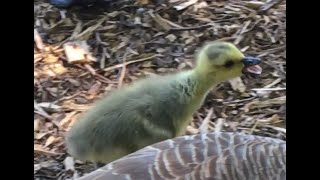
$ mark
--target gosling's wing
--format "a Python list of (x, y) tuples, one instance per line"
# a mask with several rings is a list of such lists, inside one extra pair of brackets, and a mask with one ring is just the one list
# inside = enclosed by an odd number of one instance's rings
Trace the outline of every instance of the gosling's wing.
[(286, 179), (286, 142), (281, 140), (250, 135), (220, 132), (222, 133), (213, 133), (200, 135), (186, 136), (179, 137), (172, 140), (167, 140), (147, 147), (111, 163), (95, 171), (80, 178), (79, 180), (124, 180), (129, 179), (136, 180), (145, 179), (143, 180), (178, 179), (210, 179), (214, 180), (229, 179), (238, 180), (245, 179)]

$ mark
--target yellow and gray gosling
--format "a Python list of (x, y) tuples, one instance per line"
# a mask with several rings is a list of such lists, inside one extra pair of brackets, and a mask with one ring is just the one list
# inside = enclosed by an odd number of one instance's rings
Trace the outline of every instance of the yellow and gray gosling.
[(109, 95), (96, 102), (93, 108), (84, 114), (74, 125), (66, 135), (66, 146), (69, 154), (80, 160), (93, 162), (97, 165), (103, 163), (107, 163), (143, 148), (154, 143), (173, 138), (184, 134), (187, 126), (191, 121), (193, 115), (201, 106), (210, 89), (222, 82), (246, 74), (261, 74), (261, 69), (259, 65), (260, 61), (258, 58), (246, 57), (233, 44), (224, 42), (212, 42), (204, 46), (197, 55), (197, 66), (193, 69), (163, 76), (154, 76), (140, 80), (132, 84), (115, 91)]

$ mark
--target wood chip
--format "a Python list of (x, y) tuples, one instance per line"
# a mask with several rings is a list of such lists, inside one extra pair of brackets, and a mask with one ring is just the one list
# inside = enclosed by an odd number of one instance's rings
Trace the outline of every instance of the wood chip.
[(89, 51), (89, 47), (86, 42), (87, 41), (76, 41), (74, 42), (69, 42), (64, 44), (64, 49), (67, 59), (69, 63), (86, 63), (91, 61), (95, 61), (96, 59), (92, 57)]

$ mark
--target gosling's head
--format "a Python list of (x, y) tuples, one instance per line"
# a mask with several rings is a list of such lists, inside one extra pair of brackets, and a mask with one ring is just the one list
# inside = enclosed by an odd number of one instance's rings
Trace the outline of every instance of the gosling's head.
[(253, 75), (257, 75), (261, 74), (262, 70), (258, 64), (260, 64), (260, 59), (251, 57), (245, 57), (241, 51), (231, 43), (223, 42), (211, 42), (204, 46), (199, 52), (197, 60), (197, 65), (196, 70), (209, 76), (214, 76), (218, 79), (222, 81), (234, 78), (242, 75), (243, 74)]

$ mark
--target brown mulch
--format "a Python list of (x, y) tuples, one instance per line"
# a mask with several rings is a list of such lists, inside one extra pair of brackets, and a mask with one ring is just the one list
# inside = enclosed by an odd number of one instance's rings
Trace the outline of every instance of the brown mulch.
[[(91, 164), (73, 160), (66, 154), (63, 140), (64, 134), (72, 125), (80, 114), (88, 109), (95, 100), (117, 87), (148, 75), (171, 72), (192, 67), (195, 50), (207, 41), (222, 39), (237, 44), (246, 55), (261, 57), (262, 61), (263, 74), (258, 79), (250, 79), (243, 77), (220, 84), (207, 97), (204, 105), (194, 117), (194, 122), (189, 126), (187, 134), (192, 134), (217, 130), (224, 131), (236, 131), (278, 138), (286, 140), (286, 1), (236, 1), (168, 0), (166, 4), (155, 4), (161, 0), (137, 0), (130, 3), (118, 3), (108, 8), (103, 8), (94, 6), (89, 8), (75, 7), (65, 10), (56, 8), (46, 2), (40, 1), (34, 1), (34, 33), (35, 37), (34, 54), (34, 173), (36, 180), (49, 179), (72, 179), (90, 171), (94, 168)], [(74, 43), (85, 49), (84, 56), (86, 61), (70, 61), (71, 57), (66, 52), (67, 43)]]

